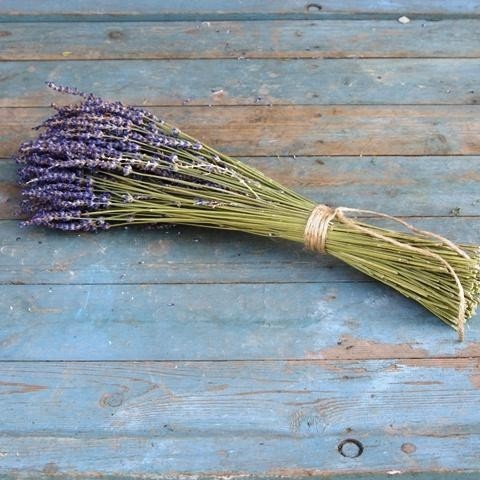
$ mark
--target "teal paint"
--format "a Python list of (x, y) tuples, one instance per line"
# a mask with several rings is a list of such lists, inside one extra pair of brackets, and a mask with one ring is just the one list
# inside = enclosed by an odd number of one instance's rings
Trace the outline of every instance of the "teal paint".
[(477, 20), (471, 19), (430, 21), (426, 20), (414, 21), (406, 26), (391, 20), (355, 20), (275, 21), (221, 21), (197, 23), (184, 22), (103, 22), (37, 23), (34, 28), (28, 23), (0, 23), (0, 31), (9, 32), (2, 37), (2, 48), (0, 58), (6, 60), (61, 60), (142, 59), (147, 60), (192, 58), (212, 59), (231, 58), (235, 59), (258, 58), (390, 58), (438, 58), (447, 57), (478, 58), (480, 54), (480, 34)]
[[(323, 282), (284, 283), (295, 280), (295, 273), (285, 266), (283, 276), (276, 274), (282, 283), (258, 282), (254, 277), (248, 282), (218, 284), (212, 274), (208, 283), (153, 284), (140, 282), (141, 268), (151, 269), (152, 265), (147, 263), (138, 268), (134, 285), (129, 283), (132, 269), (119, 268), (117, 278), (126, 284), (101, 284), (101, 275), (91, 268), (88, 284), (58, 285), (0, 285), (0, 300), (5, 310), (0, 319), (0, 359), (5, 360), (168, 360), (292, 359), (341, 357), (354, 358), (383, 358), (400, 350), (401, 356), (414, 357), (455, 355), (464, 356), (478, 351), (474, 344), (480, 340), (480, 326), (477, 319), (472, 319), (466, 331), (466, 345), (457, 342), (455, 332), (421, 307), (385, 286), (348, 275), (358, 280), (328, 281), (329, 269), (318, 268)], [(49, 263), (52, 270), (65, 267), (71, 282), (76, 282), (76, 272), (64, 264)], [(87, 255), (83, 260), (95, 266), (95, 258)], [(99, 271), (105, 270), (100, 260)]]
[(24, 0), (20, 3), (13, 0), (4, 0), (0, 9), (1, 19), (5, 21), (28, 21), (32, 22), (53, 21), (68, 21), (75, 22), (81, 20), (100, 21), (201, 21), (222, 19), (245, 20), (311, 19), (336, 18), (386, 18), (394, 20), (399, 16), (407, 14), (419, 19), (436, 19), (453, 17), (460, 18), (475, 18), (479, 15), (476, 1), (468, 0), (451, 0), (447, 2), (435, 0), (408, 0), (401, 3), (385, 0), (324, 0), (320, 3), (308, 2), (301, 0), (279, 0), (267, 2), (259, 0), (234, 0), (226, 3), (222, 0), (207, 0), (200, 3), (193, 0), (176, 1), (172, 4), (148, 0), (134, 5), (128, 0), (97, 2), (93, 0), (60, 3), (56, 0), (49, 0), (39, 3), (34, 0)]
[[(479, 475), (479, 318), (470, 321), (465, 344), (457, 343), (454, 332), (415, 304), (328, 257), (315, 257), (295, 245), (237, 234), (187, 229), (164, 231), (125, 230), (97, 235), (70, 236), (36, 229), (19, 230), (14, 166), (10, 160), (0, 161), (0, 480), (98, 478), (115, 480), (152, 479), (335, 479), (474, 480)], [(47, 77), (129, 102), (151, 105), (154, 111), (185, 128), (317, 200), (414, 216), (413, 222), (459, 241), (479, 242), (478, 175), (480, 144), (478, 77), (478, 9), (475, 1), (453, 1), (323, 0), (320, 9), (297, 0), (282, 1), (126, 2), (3, 1), (0, 7), (0, 90), (0, 157), (9, 158), (34, 125), (51, 112), (45, 107), (55, 99), (42, 85)], [(362, 454), (355, 458), (339, 454), (338, 446), (348, 438), (362, 443)], [(407, 26), (396, 22), (402, 14), (412, 18)], [(224, 95), (211, 95), (214, 88), (224, 89)], [(449, 216), (454, 208), (460, 208), (460, 217)]]
[[(454, 472), (465, 473), (480, 468), (477, 452), (479, 391), (468, 379), (478, 371), (475, 360), (417, 360), (415, 365), (401, 360), (390, 359), (377, 361), (241, 362), (48, 362), (0, 363), (3, 411), (13, 412), (3, 418), (0, 447), (3, 454), (0, 473), (14, 472), (18, 475), (47, 474), (52, 468), (65, 478), (91, 472), (115, 478), (134, 478), (140, 471), (145, 477), (163, 478), (176, 472), (193, 472), (201, 478), (248, 475), (257, 478), (285, 476), (296, 478), (368, 473), (376, 478), (389, 478), (388, 472), (399, 471), (409, 473), (430, 470), (431, 478), (456, 478)], [(338, 451), (338, 444), (349, 437), (361, 442), (364, 450), (358, 458), (343, 457)], [(436, 477), (435, 472), (444, 475), (449, 471), (454, 475)]]
[[(480, 59), (410, 59), (301, 59), (292, 61), (255, 59), (247, 60), (228, 59), (214, 60), (131, 60), (127, 62), (115, 60), (91, 61), (35, 62), (17, 61), (0, 63), (0, 75), (5, 78), (0, 106), (47, 106), (54, 100), (58, 102), (61, 98), (43, 85), (46, 80), (76, 87), (87, 92), (94, 90), (96, 94), (137, 105), (181, 105), (188, 100), (188, 105), (226, 104), (231, 105), (294, 104), (328, 105), (337, 104), (361, 105), (370, 104), (473, 104), (478, 101), (478, 73), (480, 69)], [(215, 94), (220, 89), (223, 93)], [(112, 74), (119, 71), (123, 74)]]

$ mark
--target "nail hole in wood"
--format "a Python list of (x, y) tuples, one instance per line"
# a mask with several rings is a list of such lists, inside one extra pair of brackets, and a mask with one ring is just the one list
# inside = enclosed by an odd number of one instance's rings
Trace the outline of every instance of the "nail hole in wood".
[(306, 8), (307, 12), (319, 11), (322, 10), (322, 6), (320, 4), (314, 3), (311, 3), (307, 4), (305, 8)]
[(119, 40), (123, 39), (124, 35), (122, 31), (118, 30), (113, 30), (108, 33), (108, 38), (114, 40)]
[(410, 455), (411, 454), (415, 453), (416, 449), (416, 447), (414, 444), (410, 443), (403, 443), (401, 446), (401, 450), (405, 453)]
[(364, 448), (361, 442), (355, 439), (348, 438), (339, 443), (338, 448), (339, 453), (344, 457), (353, 458), (359, 457), (363, 452)]

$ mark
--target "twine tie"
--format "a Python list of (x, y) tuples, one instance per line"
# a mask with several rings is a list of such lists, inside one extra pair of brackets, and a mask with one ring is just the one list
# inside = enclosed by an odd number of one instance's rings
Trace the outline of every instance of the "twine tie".
[(412, 251), (439, 261), (450, 274), (456, 283), (459, 303), (457, 319), (457, 329), (460, 341), (464, 339), (464, 332), (466, 301), (463, 287), (458, 276), (452, 266), (441, 256), (427, 249), (413, 246), (388, 237), (364, 225), (359, 224), (345, 215), (345, 213), (366, 214), (379, 218), (384, 218), (400, 224), (412, 232), (425, 237), (436, 239), (464, 258), (470, 258), (465, 252), (452, 242), (441, 236), (428, 231), (421, 230), (398, 218), (385, 214), (369, 210), (342, 207), (332, 208), (323, 204), (319, 204), (312, 211), (307, 221), (304, 232), (304, 244), (307, 249), (320, 253), (327, 253), (327, 241), (330, 228), (334, 220), (351, 228), (355, 231), (364, 233), (371, 237), (391, 244), (401, 249)]

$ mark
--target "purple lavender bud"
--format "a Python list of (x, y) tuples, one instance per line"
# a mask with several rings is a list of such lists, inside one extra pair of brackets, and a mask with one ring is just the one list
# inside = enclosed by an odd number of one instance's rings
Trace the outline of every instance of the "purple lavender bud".
[[(110, 193), (98, 188), (99, 180), (106, 177), (111, 179), (109, 172), (137, 179), (143, 173), (149, 173), (141, 178), (157, 187), (178, 180), (184, 180), (208, 186), (214, 184), (195, 176), (191, 177), (179, 172), (177, 151), (181, 151), (186, 163), (207, 170), (213, 167), (210, 161), (195, 154), (204, 146), (199, 142), (191, 142), (180, 138), (180, 129), (163, 126), (164, 122), (150, 112), (118, 102), (109, 102), (74, 88), (57, 85), (48, 81), (48, 86), (57, 92), (79, 96), (82, 100), (76, 104), (54, 107), (56, 113), (37, 127), (41, 131), (36, 138), (21, 145), (15, 158), (19, 166), (18, 177), (23, 190), (22, 208), (29, 218), (24, 224), (45, 226), (65, 230), (78, 230), (91, 231), (110, 227), (110, 222), (101, 217), (91, 217), (110, 205)], [(134, 200), (130, 193), (122, 195), (117, 192), (113, 196), (126, 204)], [(149, 195), (135, 194), (136, 199), (152, 199)], [(116, 220), (119, 224), (125, 220)]]
[(80, 96), (85, 97), (89, 96), (75, 88), (57, 85), (53, 82), (49, 81), (46, 82), (45, 82), (48, 87), (58, 92), (63, 93)]

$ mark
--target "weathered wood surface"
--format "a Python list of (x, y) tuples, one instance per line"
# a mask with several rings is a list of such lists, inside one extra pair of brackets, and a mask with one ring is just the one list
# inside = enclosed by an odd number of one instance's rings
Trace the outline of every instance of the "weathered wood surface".
[(159, 2), (155, 0), (148, 0), (140, 2), (132, 2), (128, 0), (109, 0), (100, 2), (93, 0), (84, 0), (80, 2), (58, 2), (58, 0), (45, 0), (41, 3), (34, 0), (3, 0), (0, 6), (0, 19), (11, 21), (77, 21), (86, 19), (90, 21), (158, 21), (236, 19), (247, 20), (256, 19), (337, 18), (379, 17), (396, 18), (401, 15), (408, 15), (421, 18), (466, 17), (476, 17), (480, 15), (480, 10), (476, 1), (466, 0), (405, 0), (398, 2), (387, 0), (324, 0), (320, 2), (311, 2), (303, 0), (271, 0), (267, 2), (260, 0), (210, 0), (199, 2), (195, 0), (187, 0), (171, 2)]
[[(213, 230), (178, 227), (165, 230), (149, 230), (140, 228), (121, 229), (95, 234), (69, 234), (34, 228), (20, 228), (17, 221), (1, 221), (0, 226), (0, 282), (8, 284), (73, 284), (202, 283), (249, 283), (336, 282), (365, 281), (366, 277), (355, 273), (351, 268), (329, 256), (316, 256), (303, 250), (301, 245), (277, 239), (262, 238), (234, 232), (221, 234)], [(461, 217), (413, 218), (407, 219), (419, 227), (435, 231), (456, 241), (471, 243), (479, 242), (480, 221), (478, 217)]]
[[(353, 206), (366, 209), (380, 209), (391, 214), (401, 216), (451, 216), (453, 211), (456, 215), (475, 216), (480, 215), (480, 193), (477, 188), (480, 177), (480, 156), (422, 157), (294, 157), (241, 157), (242, 161), (259, 169), (283, 184), (316, 201), (334, 205)], [(19, 218), (19, 207), (20, 195), (19, 188), (16, 184), (16, 164), (11, 160), (3, 160), (0, 172), (0, 219)], [(447, 220), (445, 227), (450, 231)], [(392, 184), (393, 176), (396, 180)], [(476, 233), (471, 240), (475, 240)]]
[[(462, 357), (480, 356), (480, 327), (474, 319), (467, 326), (465, 344), (459, 343), (455, 332), (417, 304), (386, 287), (370, 281), (352, 282), (356, 275), (339, 282), (285, 283), (295, 279), (295, 271), (284, 265), (285, 273), (280, 283), (255, 282), (253, 278), (247, 283), (113, 284), (101, 285), (95, 271), (87, 285), (0, 285), (0, 300), (5, 312), (0, 318), (0, 360), (20, 359), (29, 360), (181, 360), (282, 359), (367, 359), (399, 357), (412, 358), (455, 356)], [(130, 271), (117, 267), (121, 276), (128, 277)], [(75, 270), (69, 272), (72, 282), (76, 281)], [(50, 269), (65, 268), (52, 263)], [(191, 268), (203, 269), (201, 263)], [(143, 268), (156, 268), (145, 263)]]
[(0, 23), (0, 60), (84, 60), (107, 59), (161, 59), (278, 58), (436, 58), (449, 57), (476, 58), (480, 56), (480, 31), (477, 20), (451, 20), (429, 21), (420, 19), (404, 25), (394, 20), (357, 20), (273, 21), (213, 22), (184, 22), (72, 23), (53, 23), (37, 24), (33, 30), (30, 23)]
[[(279, 478), (388, 479), (402, 471), (402, 480), (479, 478), (480, 325), (476, 317), (468, 325), (465, 343), (458, 343), (455, 334), (421, 307), (328, 256), (315, 256), (288, 242), (191, 228), (164, 230), (131, 229), (92, 234), (69, 235), (38, 229), (19, 229), (13, 155), (20, 142), (32, 136), (30, 128), (51, 114), (49, 103), (72, 100), (49, 92), (42, 83), (48, 79), (149, 108), (172, 123), (318, 201), (387, 211), (458, 241), (479, 243), (480, 168), (479, 6), (473, 1), (326, 0), (321, 2), (244, 0), (72, 2), (2, 0), (0, 8), (0, 160), (0, 480), (40, 478), (171, 479)], [(358, 458), (342, 457), (337, 446), (349, 437), (362, 443), (364, 450)], [(412, 20), (404, 26), (397, 20), (403, 14)], [(355, 454), (355, 445), (346, 444), (345, 452)]]
[[(461, 473), (480, 469), (480, 461), (475, 446), (480, 427), (476, 413), (480, 397), (477, 359), (430, 360), (392, 359), (384, 361), (236, 362), (174, 362), (0, 363), (3, 411), (0, 474), (7, 473), (7, 478), (41, 477), (60, 478), (110, 475), (116, 478), (136, 477), (140, 471), (143, 478), (171, 478), (177, 472), (195, 472), (195, 477), (251, 476), (265, 478), (323, 476), (327, 473), (343, 478), (342, 474), (381, 474), (387, 478), (395, 472)], [(347, 438), (361, 442), (363, 453), (357, 458), (342, 457), (337, 446)], [(356, 453), (351, 444), (343, 452)], [(456, 392), (463, 392), (461, 405)], [(425, 416), (436, 420), (426, 424)]]
[[(156, 107), (149, 109), (164, 119), (222, 151), (234, 156), (319, 155), (346, 156), (381, 156), (480, 155), (480, 105), (422, 105), (318, 106), (293, 106), (280, 106)], [(45, 108), (6, 108), (0, 118), (0, 157), (8, 157), (14, 154), (21, 142), (33, 137), (35, 132), (31, 129), (52, 114), (52, 110)]]
[[(166, 60), (133, 60), (126, 62), (116, 60), (92, 61), (37, 62), (25, 61), (0, 63), (0, 76), (3, 80), (0, 106), (46, 106), (61, 97), (45, 87), (44, 82), (48, 80), (67, 85), (72, 85), (84, 91), (95, 90), (96, 94), (133, 104), (150, 105), (207, 105), (306, 104), (377, 104), (479, 104), (478, 78), (480, 70), (480, 59), (411, 59), (300, 59), (292, 61), (274, 59)], [(121, 66), (122, 75), (116, 74)]]

